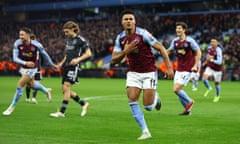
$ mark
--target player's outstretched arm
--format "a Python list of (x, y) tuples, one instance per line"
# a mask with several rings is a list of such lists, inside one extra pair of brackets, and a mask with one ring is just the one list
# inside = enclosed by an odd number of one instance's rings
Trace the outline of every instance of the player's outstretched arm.
[(163, 58), (165, 63), (166, 63), (167, 69), (166, 73), (165, 73), (167, 78), (172, 79), (174, 74), (173, 71), (170, 60), (168, 56), (168, 55), (167, 51), (164, 47), (160, 42), (157, 42), (152, 46), (159, 51), (160, 51), (161, 54)]

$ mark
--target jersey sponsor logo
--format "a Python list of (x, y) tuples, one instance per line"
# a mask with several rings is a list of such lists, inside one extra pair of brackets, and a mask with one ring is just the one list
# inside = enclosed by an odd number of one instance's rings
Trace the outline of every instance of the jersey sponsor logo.
[(67, 40), (66, 49), (69, 50), (73, 50), (77, 44), (77, 39), (69, 39)]
[(74, 48), (74, 46), (72, 45), (66, 45), (66, 49), (69, 50), (73, 50)]
[(23, 56), (28, 57), (33, 57), (33, 53), (31, 52), (27, 53), (22, 53)]
[(185, 49), (180, 49), (176, 51), (178, 52), (177, 53), (184, 55), (186, 54), (186, 53)]

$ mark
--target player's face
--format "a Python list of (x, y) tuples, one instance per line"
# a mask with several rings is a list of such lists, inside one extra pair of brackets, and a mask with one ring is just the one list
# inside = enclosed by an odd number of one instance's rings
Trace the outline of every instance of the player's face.
[(73, 30), (69, 29), (65, 29), (64, 30), (63, 29), (65, 36), (69, 38), (74, 36), (75, 34), (75, 32)]
[(24, 31), (19, 31), (19, 37), (22, 41), (23, 43), (27, 43), (30, 39), (30, 35)]
[(134, 15), (130, 14), (125, 14), (124, 16), (123, 14), (122, 21), (123, 22), (121, 22), (124, 29), (126, 30), (130, 30), (135, 29), (135, 25), (136, 23)]
[(176, 25), (176, 34), (177, 36), (181, 36), (185, 34), (185, 31), (182, 26), (178, 25), (177, 27)]
[(214, 48), (218, 47), (217, 46), (217, 40), (215, 39), (211, 39), (211, 46)]

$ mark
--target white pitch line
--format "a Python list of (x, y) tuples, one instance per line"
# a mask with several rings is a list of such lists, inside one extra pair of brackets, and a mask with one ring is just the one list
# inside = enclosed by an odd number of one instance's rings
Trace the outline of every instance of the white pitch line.
[[(121, 97), (126, 98), (125, 95), (104, 95), (102, 96), (95, 96), (87, 97), (89, 96), (81, 98), (80, 96), (80, 98), (88, 101), (89, 100), (94, 100), (108, 98), (112, 98), (110, 99), (115, 98), (120, 98)], [(55, 100), (53, 97), (52, 103), (53, 101), (56, 102), (62, 102), (62, 100), (58, 99), (60, 100)], [(36, 100), (39, 102), (47, 102), (47, 100)]]
[(92, 100), (97, 99), (110, 98), (123, 96), (125, 95), (106, 95), (104, 96), (94, 96), (82, 98), (85, 100)]

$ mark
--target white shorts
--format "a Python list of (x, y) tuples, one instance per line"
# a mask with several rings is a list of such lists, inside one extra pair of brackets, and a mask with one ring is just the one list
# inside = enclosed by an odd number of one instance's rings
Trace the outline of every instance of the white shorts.
[(158, 80), (158, 76), (157, 72), (140, 73), (136, 72), (127, 72), (127, 78), (126, 87), (136, 87), (142, 89), (156, 89), (157, 87)]
[(37, 73), (37, 68), (29, 69), (23, 68), (21, 67), (19, 71), (20, 74), (23, 75), (27, 75), (31, 78), (34, 78), (36, 71)]
[(178, 83), (179, 84), (186, 86), (191, 77), (191, 72), (182, 72), (176, 71), (174, 77), (174, 84)]
[(222, 71), (216, 71), (212, 69), (209, 67), (207, 67), (204, 72), (204, 74), (208, 75), (209, 76), (213, 76), (214, 80), (214, 81), (219, 82), (221, 82), (222, 76)]
[(201, 75), (197, 72), (192, 72), (191, 75), (190, 79), (192, 79), (198, 81), (200, 76)]

